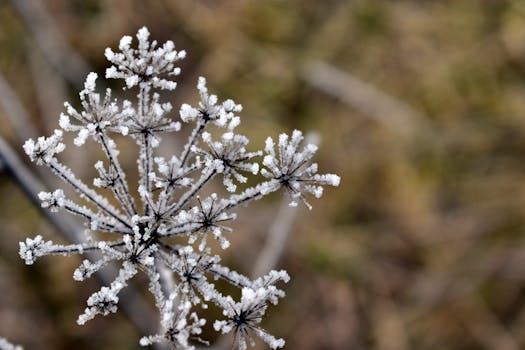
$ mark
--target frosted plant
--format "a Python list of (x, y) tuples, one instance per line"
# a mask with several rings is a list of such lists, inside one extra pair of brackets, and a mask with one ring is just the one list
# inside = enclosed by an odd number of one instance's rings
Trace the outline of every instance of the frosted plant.
[[(48, 167), (77, 193), (84, 203), (80, 204), (68, 198), (62, 189), (38, 194), (43, 206), (51, 211), (64, 210), (80, 217), (86, 222), (86, 241), (78, 244), (63, 245), (44, 240), (40, 235), (20, 243), (20, 255), (28, 265), (43, 255), (65, 255), (98, 252), (98, 261), (84, 260), (74, 272), (73, 279), (82, 281), (110, 263), (119, 263), (120, 271), (110, 286), (104, 286), (88, 298), (86, 308), (76, 322), (83, 324), (100, 314), (104, 316), (117, 311), (120, 292), (136, 274), (146, 274), (160, 317), (160, 334), (142, 337), (140, 344), (145, 346), (157, 342), (167, 342), (175, 349), (193, 349), (192, 342), (200, 340), (201, 328), (207, 322), (197, 314), (197, 307), (206, 308), (210, 304), (221, 309), (225, 319), (213, 322), (215, 329), (223, 333), (233, 332), (236, 346), (242, 350), (253, 343), (253, 336), (258, 336), (273, 349), (284, 347), (284, 340), (275, 338), (259, 326), (269, 304), (276, 304), (285, 293), (275, 285), (280, 281), (286, 282), (290, 279), (285, 271), (271, 271), (265, 276), (253, 280), (222, 265), (219, 255), (213, 254), (208, 238), (216, 239), (223, 250), (230, 246), (228, 236), (232, 231), (228, 224), (237, 217), (233, 211), (239, 206), (261, 198), (282, 188), (289, 193), (292, 206), (300, 199), (310, 208), (306, 200), (308, 193), (320, 198), (324, 185), (338, 186), (340, 177), (332, 174), (317, 175), (317, 165), (310, 162), (317, 148), (312, 145), (303, 145), (302, 132), (294, 131), (291, 137), (282, 134), (279, 138), (276, 152), (273, 140), (268, 137), (264, 151), (247, 151), (248, 138), (235, 132), (242, 106), (229, 99), (220, 103), (216, 95), (208, 93), (205, 78), (199, 78), (197, 84), (200, 100), (195, 107), (184, 103), (179, 110), (180, 121), (173, 120), (171, 103), (161, 101), (159, 90), (174, 90), (177, 84), (172, 80), (181, 72), (176, 63), (185, 57), (185, 51), (176, 51), (173, 42), (169, 41), (160, 46), (156, 41), (150, 41), (148, 29), (142, 28), (137, 32), (138, 47), (133, 49), (131, 36), (124, 36), (120, 41), (118, 53), (106, 48), (105, 56), (112, 65), (106, 71), (106, 78), (123, 79), (126, 89), (138, 90), (136, 102), (114, 99), (109, 88), (102, 96), (96, 89), (97, 73), (90, 73), (80, 94), (81, 110), (65, 103), (66, 112), (60, 116), (59, 127), (51, 136), (26, 141), (23, 148), (33, 162)], [(90, 185), (78, 178), (57, 156), (67, 148), (63, 141), (64, 132), (75, 133), (74, 144), (79, 147), (90, 139), (100, 145), (107, 160), (94, 163), (98, 175)], [(131, 137), (138, 146), (138, 184), (131, 184), (119, 161), (116, 137)], [(194, 128), (181, 152), (165, 158), (157, 154), (162, 134), (179, 132), (182, 122)], [(242, 290), (240, 301), (219, 291), (214, 283), (218, 278)], [(205, 189), (214, 178), (222, 180), (225, 190), (218, 194)], [(261, 171), (263, 182), (253, 186), (246, 185), (249, 176)]]

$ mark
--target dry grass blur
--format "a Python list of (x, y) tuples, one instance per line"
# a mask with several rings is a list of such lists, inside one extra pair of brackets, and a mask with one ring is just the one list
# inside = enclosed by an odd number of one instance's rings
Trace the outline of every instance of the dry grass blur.
[[(174, 105), (195, 100), (196, 76), (205, 74), (212, 88), (244, 105), (242, 131), (250, 136), (253, 145), (263, 145), (264, 137), (297, 128), (317, 132), (323, 141), (318, 160), (322, 169), (342, 175), (341, 186), (314, 202), (314, 211), (300, 210), (288, 248), (278, 266), (288, 269), (293, 278), (287, 289), (288, 297), (272, 311), (264, 326), (287, 341), (287, 349), (369, 349), (373, 350), (430, 349), (494, 349), (515, 350), (525, 348), (525, 3), (520, 0), (420, 1), (416, 0), (292, 1), (186, 1), (60, 0), (48, 1), (0, 1), (0, 72), (21, 100), (37, 133), (46, 135), (56, 126), (63, 100), (74, 100), (88, 68), (100, 73), (106, 68), (102, 50), (107, 46), (116, 47), (119, 38), (146, 24), (158, 40), (173, 39), (178, 47), (188, 50), (179, 87), (173, 97)], [(18, 240), (37, 232), (60, 239), (6, 174), (0, 176), (0, 334), (31, 349), (136, 349), (138, 336), (130, 322), (121, 315), (99, 318), (82, 328), (73, 324), (88, 295), (98, 288), (96, 280), (83, 284), (72, 281), (71, 273), (80, 260), (48, 257), (27, 268), (17, 256)], [(278, 197), (246, 209), (236, 226), (235, 241), (226, 259), (247, 274), (277, 208)], [(10, 123), (5, 106), (0, 106), (0, 132), (20, 153), (23, 133)], [(44, 39), (51, 23), (78, 59), (61, 56), (62, 52)], [(69, 162), (75, 170), (88, 175), (92, 168), (84, 165), (98, 156), (71, 152)], [(39, 2), (50, 16), (46, 22), (34, 10)], [(123, 155), (133, 167), (133, 148)], [(25, 11), (20, 3), (33, 3)]]

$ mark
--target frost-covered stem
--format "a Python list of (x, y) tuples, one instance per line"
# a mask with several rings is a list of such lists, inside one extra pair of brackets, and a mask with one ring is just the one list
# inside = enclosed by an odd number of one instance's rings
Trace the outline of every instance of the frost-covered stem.
[(267, 195), (280, 189), (281, 185), (278, 181), (270, 180), (253, 187), (246, 190), (242, 193), (238, 195), (232, 195), (229, 200), (227, 205), (223, 209), (223, 211), (229, 210), (238, 206), (249, 202), (254, 200), (258, 200)]
[(122, 195), (119, 193), (119, 189), (115, 188), (114, 191), (115, 195), (127, 213), (129, 217), (137, 214), (137, 210), (126, 181), (124, 177), (124, 173), (121, 167), (117, 156), (110, 147), (110, 140), (106, 133), (100, 133), (99, 138), (108, 159), (112, 167), (117, 176), (117, 181), (120, 187)]
[(169, 207), (162, 213), (162, 217), (169, 217), (181, 209), (208, 181), (212, 179), (217, 172), (214, 168), (213, 170), (207, 172), (203, 174), (200, 178), (187, 192), (182, 195), (177, 203), (175, 203)]
[[(151, 134), (147, 133), (143, 133), (142, 136), (141, 153), (143, 156), (142, 162), (143, 172), (143, 185), (147, 193), (151, 193), (151, 180), (150, 176), (152, 156), (151, 141)], [(148, 201), (144, 201), (144, 212), (147, 217), (150, 211), (150, 205)]]
[(184, 148), (183, 153), (181, 156), (181, 168), (183, 168), (185, 164), (189, 157), (190, 152), (192, 147), (196, 142), (199, 136), (202, 132), (207, 124), (207, 120), (201, 120), (199, 119), (197, 126), (194, 128)]
[[(188, 161), (192, 146), (197, 142), (197, 140), (207, 124), (207, 120), (199, 120), (198, 124), (193, 130), (191, 134), (188, 139), (188, 142), (185, 144), (183, 152), (180, 159), (181, 159), (180, 168), (183, 169), (187, 161)], [(165, 211), (167, 203), (169, 202), (173, 193), (175, 186), (166, 186), (163, 190), (162, 194), (159, 196), (160, 200), (159, 210)]]
[[(100, 250), (98, 244), (83, 245), (81, 244), (73, 244), (65, 246), (58, 246), (54, 249), (50, 249), (46, 254), (59, 255), (64, 255), (74, 253), (78, 253), (82, 254), (89, 251), (96, 251)], [(107, 245), (112, 248), (124, 245), (124, 241), (120, 241)]]
[(155, 304), (157, 308), (161, 313), (161, 317), (162, 315), (163, 307), (166, 299), (166, 295), (168, 295), (165, 290), (160, 280), (162, 275), (154, 265), (153, 267), (145, 269), (145, 271), (149, 278), (149, 288), (153, 295), (155, 299)]
[(129, 230), (125, 230), (115, 227), (115, 226), (104, 223), (98, 223), (96, 227), (97, 227), (97, 230), (107, 231), (108, 232), (115, 233), (123, 235), (130, 234)]
[[(138, 140), (140, 147), (140, 152), (138, 162), (139, 173), (141, 180), (141, 185), (149, 194), (151, 189), (151, 179), (149, 174), (151, 170), (152, 155), (151, 154), (151, 136), (150, 131), (144, 124), (141, 132), (141, 136)], [(151, 87), (141, 83), (139, 92), (138, 96), (138, 120), (140, 121), (146, 119), (147, 107), (149, 100), (149, 92)], [(143, 202), (145, 216), (148, 216), (150, 211), (150, 206), (147, 200)]]
[(167, 204), (170, 199), (174, 189), (174, 185), (166, 185), (162, 192), (159, 196), (159, 203), (158, 207), (161, 212), (165, 210)]
[(158, 235), (162, 237), (166, 237), (175, 236), (181, 234), (190, 234), (201, 228), (201, 224), (200, 224), (196, 222), (189, 222), (171, 227), (165, 232), (165, 233)]
[(162, 288), (164, 295), (168, 296), (170, 292), (176, 290), (177, 286), (177, 285), (174, 278), (173, 271), (171, 271), (168, 267), (163, 264), (157, 264), (157, 268), (159, 272), (160, 276), (160, 280)]
[(211, 267), (207, 270), (216, 277), (222, 279), (226, 281), (232, 285), (241, 288), (247, 287), (251, 284), (247, 283), (243, 283), (241, 279), (237, 278), (237, 279), (229, 277), (227, 274), (214, 267)]
[[(161, 212), (165, 211), (166, 207), (171, 199), (173, 194), (176, 187), (176, 181), (173, 181), (173, 183), (169, 183), (164, 186), (161, 193), (158, 198), (158, 203), (157, 207), (160, 213)], [(187, 176), (196, 170), (199, 166), (193, 165), (185, 171), (184, 175), (179, 176), (180, 179)], [(172, 167), (169, 177), (172, 179), (174, 178), (174, 170)]]
[(103, 220), (90, 210), (87, 208), (78, 206), (74, 203), (69, 201), (65, 201), (63, 207), (67, 211), (75, 215), (81, 216), (86, 219), (90, 222), (97, 222), (97, 228), (100, 229), (115, 233), (128, 234), (132, 231), (126, 230), (121, 227), (117, 227), (108, 223), (107, 220)]
[[(159, 247), (165, 248), (163, 249), (171, 254), (173, 254), (178, 257), (180, 256), (179, 251), (179, 250), (171, 245), (165, 243), (159, 240)], [(167, 257), (161, 254), (161, 256), (164, 262), (167, 263)]]
[(161, 212), (165, 210), (167, 205), (171, 198), (175, 188), (175, 186), (170, 184), (167, 184), (162, 191), (162, 192), (159, 196), (159, 203), (158, 207)]
[(100, 197), (95, 191), (91, 189), (80, 180), (76, 178), (72, 172), (66, 167), (57, 161), (56, 158), (52, 158), (45, 163), (50, 167), (51, 170), (67, 183), (71, 185), (75, 189), (80, 192), (82, 196), (90, 201), (103, 211), (105, 212), (131, 230), (131, 226), (122, 218), (120, 216), (114, 207), (113, 207), (108, 203), (96, 197)]

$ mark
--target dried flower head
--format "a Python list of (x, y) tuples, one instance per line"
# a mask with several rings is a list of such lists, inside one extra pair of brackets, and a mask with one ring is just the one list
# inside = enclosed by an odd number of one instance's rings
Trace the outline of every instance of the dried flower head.
[[(200, 96), (197, 107), (184, 103), (179, 110), (180, 121), (172, 115), (172, 104), (162, 101), (157, 90), (175, 90), (176, 82), (172, 80), (181, 72), (176, 63), (185, 57), (185, 51), (176, 51), (173, 42), (169, 41), (160, 46), (156, 41), (150, 41), (148, 29), (142, 28), (137, 32), (138, 47), (133, 49), (131, 36), (121, 38), (118, 53), (106, 48), (105, 54), (112, 66), (106, 70), (106, 79), (123, 79), (126, 89), (138, 89), (136, 102), (114, 100), (109, 88), (102, 97), (96, 90), (97, 74), (90, 73), (80, 94), (81, 111), (67, 103), (59, 122), (60, 128), (50, 136), (27, 141), (23, 148), (33, 162), (48, 167), (78, 193), (84, 204), (79, 204), (67, 197), (62, 189), (39, 194), (43, 206), (53, 211), (64, 210), (85, 220), (87, 237), (85, 242), (63, 246), (46, 240), (39, 235), (20, 243), (20, 255), (29, 265), (43, 255), (99, 253), (96, 261), (84, 260), (73, 274), (74, 280), (83, 281), (108, 264), (117, 263), (121, 268), (111, 285), (103, 287), (88, 298), (87, 307), (76, 322), (83, 324), (100, 314), (104, 316), (117, 311), (120, 292), (136, 274), (142, 273), (146, 275), (160, 315), (161, 332), (156, 335), (143, 337), (139, 344), (147, 345), (157, 342), (168, 342), (175, 349), (193, 349), (192, 341), (203, 341), (198, 338), (206, 321), (197, 315), (196, 306), (206, 307), (210, 304), (220, 308), (228, 319), (214, 322), (215, 329), (224, 333), (233, 331), (239, 349), (245, 349), (253, 334), (259, 336), (273, 349), (284, 347), (284, 340), (275, 338), (259, 326), (269, 303), (275, 304), (285, 293), (275, 286), (279, 281), (287, 282), (289, 278), (285, 271), (270, 271), (268, 275), (252, 280), (220, 264), (220, 256), (212, 254), (207, 238), (211, 235), (224, 250), (231, 246), (226, 236), (233, 231), (227, 224), (236, 218), (235, 208), (281, 189), (287, 190), (291, 195), (293, 205), (298, 197), (306, 204), (305, 194), (321, 197), (323, 185), (339, 185), (339, 177), (333, 174), (317, 175), (317, 164), (309, 164), (317, 148), (312, 145), (302, 146), (303, 136), (295, 130), (290, 138), (284, 134), (279, 137), (278, 155), (271, 138), (267, 139), (261, 174), (267, 179), (238, 192), (238, 184), (247, 182), (249, 175), (259, 173), (262, 151), (247, 151), (248, 137), (234, 132), (240, 121), (238, 114), (243, 108), (230, 99), (220, 103), (216, 95), (209, 94), (204, 77), (199, 78), (197, 86)], [(74, 144), (79, 147), (90, 139), (100, 145), (107, 159), (93, 164), (98, 173), (91, 186), (79, 178), (56, 157), (67, 147), (62, 141), (64, 132), (76, 133)], [(132, 138), (138, 144), (137, 169), (139, 180), (137, 184), (130, 183), (119, 161), (119, 153), (115, 136)], [(167, 159), (155, 154), (162, 134), (178, 132), (182, 123), (193, 125), (193, 130), (181, 151)], [(240, 302), (222, 294), (213, 282), (221, 279), (240, 289), (242, 294)], [(216, 177), (221, 178), (227, 191), (222, 196), (218, 194), (205, 195), (203, 190)], [(221, 135), (217, 141), (212, 139), (210, 128), (220, 129)], [(90, 232), (103, 232), (107, 235), (91, 235)], [(112, 194), (112, 200), (101, 194)]]

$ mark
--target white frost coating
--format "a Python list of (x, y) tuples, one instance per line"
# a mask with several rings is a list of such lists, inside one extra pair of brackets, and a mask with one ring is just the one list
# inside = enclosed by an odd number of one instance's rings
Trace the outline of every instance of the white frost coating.
[(291, 137), (286, 134), (279, 135), (279, 141), (276, 153), (275, 148), (275, 143), (271, 138), (267, 138), (265, 149), (266, 154), (263, 160), (263, 165), (266, 167), (261, 170), (261, 174), (266, 178), (275, 180), (280, 182), (282, 186), (286, 188), (291, 198), (290, 206), (297, 206), (297, 199), (301, 200), (310, 210), (311, 206), (306, 200), (305, 194), (311, 194), (318, 198), (322, 197), (323, 187), (327, 185), (334, 186), (338, 186), (340, 182), (339, 176), (332, 174), (317, 174), (317, 163), (309, 163), (318, 149), (317, 145), (309, 144), (305, 145), (300, 152), (299, 148), (304, 138), (300, 131), (294, 130)]
[(23, 350), (23, 348), (21, 346), (12, 344), (6, 339), (2, 337), (0, 337), (0, 350)]
[[(141, 27), (143, 28), (140, 28), (136, 35), (138, 40), (139, 40), (139, 46), (140, 44), (142, 49), (147, 49), (148, 45), (149, 47), (148, 39), (150, 35), (149, 29), (145, 27)], [(169, 41), (168, 40), (168, 44), (173, 42)]]
[(130, 75), (125, 78), (125, 81), (128, 88), (131, 88), (139, 84), (140, 79), (138, 75)]
[(98, 76), (96, 73), (92, 72), (90, 73), (89, 73), (86, 79), (84, 86), (85, 86), (85, 90), (92, 92), (95, 90), (96, 84), (96, 80)]
[(74, 140), (74, 144), (77, 146), (82, 146), (86, 141), (89, 135), (89, 129), (85, 128), (79, 131), (78, 135)]
[(204, 131), (202, 138), (208, 149), (193, 147), (192, 151), (203, 156), (206, 163), (216, 168), (218, 172), (222, 174), (223, 178), (223, 183), (226, 189), (230, 192), (235, 192), (237, 187), (233, 180), (235, 180), (239, 183), (247, 183), (247, 177), (242, 173), (249, 172), (255, 175), (258, 171), (259, 167), (258, 163), (250, 161), (262, 155), (262, 151), (252, 152), (246, 152), (246, 146), (249, 141), (247, 137), (229, 132), (222, 134), (220, 141), (213, 141), (210, 133)]
[(69, 116), (61, 112), (59, 120), (59, 125), (62, 129), (66, 129), (70, 127), (70, 125), (71, 125)]
[(187, 123), (190, 122), (194, 121), (198, 116), (199, 115), (199, 111), (188, 104), (182, 104), (180, 110), (180, 116), (183, 121)]
[(80, 325), (84, 325), (88, 321), (94, 318), (97, 314), (101, 314), (105, 316), (111, 313), (115, 313), (117, 310), (117, 306), (118, 300), (117, 293), (113, 290), (107, 287), (103, 287), (100, 291), (93, 294), (88, 298), (87, 303), (89, 307), (85, 309), (84, 313), (78, 317), (77, 322)]
[(38, 235), (33, 239), (27, 237), (25, 243), (20, 241), (19, 246), (19, 254), (21, 258), (25, 260), (26, 264), (29, 265), (33, 264), (37, 258), (45, 255), (49, 254), (53, 247), (54, 247), (52, 241), (44, 241), (41, 235)]
[[(320, 198), (325, 185), (339, 186), (340, 178), (333, 174), (318, 174), (318, 165), (311, 161), (318, 147), (313, 145), (302, 146), (303, 134), (295, 129), (291, 136), (281, 134), (276, 145), (272, 137), (266, 140), (264, 150), (248, 150), (249, 138), (234, 131), (241, 121), (238, 115), (243, 107), (230, 99), (220, 101), (218, 96), (209, 92), (204, 77), (199, 77), (197, 84), (199, 99), (195, 106), (184, 102), (175, 115), (172, 105), (161, 97), (160, 90), (174, 90), (177, 84), (174, 78), (181, 73), (177, 62), (186, 56), (186, 51), (177, 51), (172, 40), (161, 44), (151, 40), (149, 31), (143, 26), (134, 37), (125, 36), (120, 40), (118, 52), (106, 48), (105, 55), (111, 65), (106, 71), (106, 78), (120, 80), (124, 88), (137, 90), (136, 101), (114, 99), (111, 88), (102, 93), (96, 93), (97, 73), (89, 73), (79, 95), (81, 107), (75, 108), (67, 102), (59, 120), (60, 128), (50, 136), (26, 141), (23, 147), (30, 159), (40, 165), (45, 165), (75, 190), (82, 204), (66, 197), (62, 189), (38, 194), (43, 207), (52, 211), (64, 210), (86, 221), (86, 242), (61, 246), (38, 236), (20, 242), (20, 256), (29, 265), (43, 255), (70, 255), (97, 252), (95, 261), (84, 260), (73, 273), (74, 280), (83, 281), (109, 264), (120, 264), (119, 273), (112, 282), (90, 296), (84, 311), (76, 322), (84, 324), (98, 315), (104, 316), (118, 311), (119, 293), (137, 273), (145, 274), (159, 314), (160, 333), (140, 338), (140, 345), (145, 346), (164, 341), (177, 349), (195, 349), (191, 343), (199, 338), (206, 320), (198, 315), (199, 310), (213, 304), (222, 310), (224, 320), (211, 320), (214, 328), (223, 333), (233, 332), (238, 349), (246, 349), (253, 341), (252, 336), (260, 337), (271, 349), (283, 348), (285, 341), (267, 333), (260, 325), (269, 304), (276, 304), (286, 294), (276, 285), (290, 281), (286, 271), (271, 271), (266, 275), (253, 280), (222, 265), (220, 257), (211, 252), (230, 248), (231, 221), (236, 219), (235, 209), (284, 188), (289, 194), (293, 205), (305, 200), (306, 193)], [(73, 133), (73, 144), (81, 147), (88, 141), (99, 143), (105, 158), (94, 163), (98, 175), (87, 185), (55, 156), (66, 148), (62, 141), (64, 132)], [(157, 155), (163, 134), (178, 132), (181, 127), (180, 121), (194, 125), (185, 145), (166, 158)], [(128, 175), (119, 162), (119, 141), (123, 135), (138, 144), (137, 174)], [(242, 291), (240, 301), (217, 290), (215, 282), (219, 279)], [(210, 183), (218, 177), (229, 194), (211, 193)], [(261, 183), (248, 185), (261, 179), (253, 178), (260, 172), (264, 178)], [(138, 183), (127, 183), (131, 179), (138, 179)], [(91, 235), (90, 230), (105, 233)]]
[(53, 160), (55, 154), (61, 153), (65, 148), (65, 144), (61, 143), (63, 134), (61, 130), (55, 130), (53, 135), (49, 137), (39, 137), (36, 141), (32, 139), (29, 139), (24, 143), (23, 148), (27, 155), (30, 157), (31, 161), (36, 161), (39, 166), (44, 163), (48, 163), (52, 158)]
[[(122, 52), (123, 51), (129, 50), (130, 45), (132, 41), (132, 37), (126, 35), (121, 38), (119, 44), (119, 48)], [(106, 50), (107, 53), (109, 48), (107, 49)], [(108, 56), (108, 60), (110, 60), (110, 59)]]
[(132, 36), (125, 36), (120, 40), (119, 48), (121, 52), (117, 53), (113, 52), (109, 47), (105, 50), (105, 56), (113, 65), (106, 70), (106, 78), (121, 79), (125, 79), (128, 89), (138, 85), (145, 86), (151, 86), (155, 88), (171, 90), (176, 89), (176, 83), (169, 79), (170, 76), (176, 76), (180, 74), (180, 68), (174, 64), (185, 57), (185, 51), (176, 51), (174, 43), (169, 41), (162, 46), (157, 46), (156, 42), (149, 42), (149, 36), (150, 34), (147, 28), (143, 27), (137, 32), (138, 45), (137, 49), (131, 48), (132, 40)]
[[(249, 332), (253, 332), (258, 336), (273, 349), (282, 348), (285, 343), (283, 339), (278, 339), (268, 333), (263, 329), (259, 325), (267, 309), (268, 302), (277, 303), (277, 297), (283, 297), (284, 293), (276, 288), (272, 285), (259, 286), (255, 286), (242, 288), (242, 293), (240, 302), (236, 302), (229, 296), (220, 298), (219, 304), (224, 307), (223, 314), (229, 320), (216, 321), (214, 324), (214, 329), (223, 333), (235, 332), (236, 342), (240, 349), (246, 349), (249, 342), (253, 346)], [(265, 278), (270, 281), (272, 276)]]

